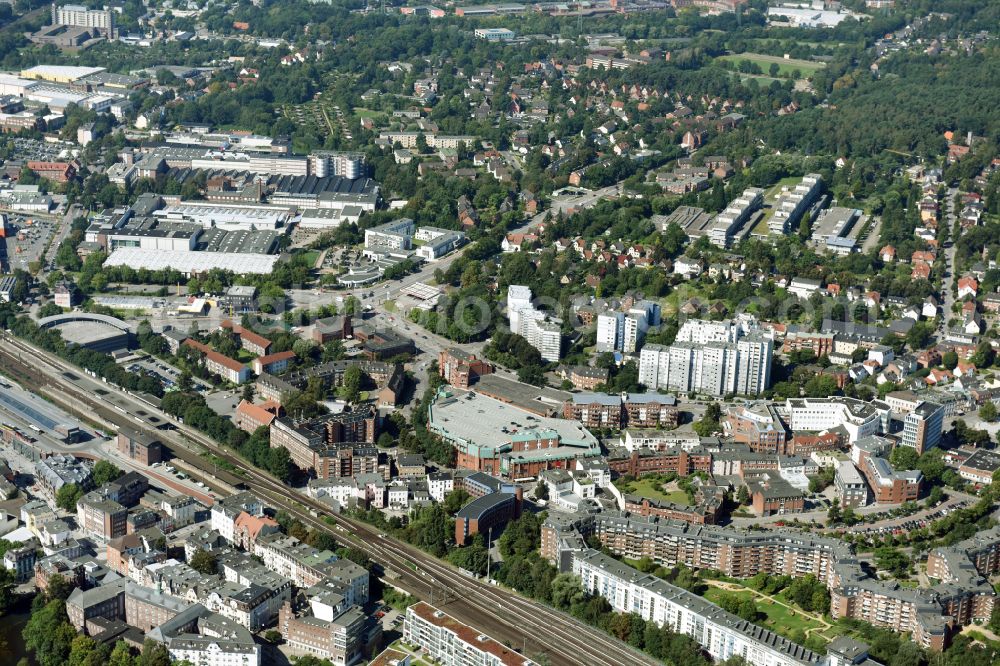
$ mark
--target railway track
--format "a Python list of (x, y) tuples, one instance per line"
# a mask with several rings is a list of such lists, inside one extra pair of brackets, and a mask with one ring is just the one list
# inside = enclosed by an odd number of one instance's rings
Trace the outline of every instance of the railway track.
[[(367, 523), (329, 512), (328, 506), (295, 491), (261, 471), (248, 466), (234, 452), (108, 383), (105, 396), (86, 389), (92, 380), (75, 367), (6, 334), (0, 349), (0, 367), (41, 391), (58, 391), (78, 402), (77, 414), (92, 421), (96, 417), (108, 423), (152, 432), (175, 455), (205, 473), (205, 481), (211, 484), (212, 476), (237, 487), (246, 487), (275, 507), (284, 510), (309, 527), (331, 532), (340, 542), (360, 549), (391, 575), (388, 583), (444, 609), (459, 619), (530, 655), (544, 653), (554, 666), (640, 666), (660, 663), (652, 658), (552, 608), (473, 578), (408, 544), (389, 538)], [(213, 463), (203, 458), (197, 447), (242, 470), (242, 477), (222, 469), (212, 470)], [(146, 421), (152, 416), (171, 424), (173, 430), (156, 429)]]

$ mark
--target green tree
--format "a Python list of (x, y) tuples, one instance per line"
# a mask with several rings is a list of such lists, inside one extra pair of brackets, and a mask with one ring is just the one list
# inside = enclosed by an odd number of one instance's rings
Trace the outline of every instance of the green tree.
[(74, 483), (69, 483), (60, 487), (56, 494), (56, 503), (58, 507), (72, 513), (76, 513), (76, 507), (77, 503), (84, 493), (83, 489), (78, 485)]
[(75, 587), (65, 576), (57, 573), (49, 577), (46, 588), (46, 600), (49, 601), (57, 599), (64, 601), (70, 596)]
[(26, 648), (33, 653), (36, 663), (40, 666), (63, 666), (68, 662), (73, 641), (78, 634), (68, 620), (64, 601), (56, 599), (51, 601), (32, 613), (22, 633)]
[(166, 646), (160, 643), (147, 639), (144, 643), (141, 653), (136, 662), (136, 666), (171, 666), (172, 662)]
[(109, 482), (120, 478), (125, 472), (107, 460), (100, 460), (94, 465), (92, 476), (95, 486), (100, 487)]
[(996, 405), (991, 401), (986, 401), (978, 412), (980, 418), (986, 422), (992, 422), (997, 419), (998, 411)]
[(202, 549), (198, 549), (194, 554), (188, 563), (194, 570), (206, 575), (217, 574), (218, 558), (214, 552)]
[(449, 515), (453, 515), (459, 511), (463, 506), (469, 502), (471, 495), (465, 490), (460, 488), (451, 491), (445, 498), (443, 505), (445, 512)]
[(741, 485), (737, 493), (736, 498), (740, 505), (746, 506), (750, 504), (751, 498), (747, 485)]
[(894, 577), (903, 578), (907, 576), (911, 567), (910, 559), (901, 551), (893, 547), (884, 546), (874, 550), (874, 556), (877, 567), (881, 570), (889, 571)]
[(914, 449), (904, 446), (897, 446), (890, 455), (890, 461), (894, 468), (901, 470), (912, 470), (917, 469), (918, 465), (919, 456)]
[(125, 641), (121, 640), (116, 643), (112, 651), (108, 661), (108, 666), (134, 666), (134, 659), (131, 648)]
[(363, 375), (360, 367), (356, 365), (351, 365), (344, 373), (342, 384), (337, 391), (340, 398), (349, 402), (357, 402), (360, 396), (360, 392)]
[(132, 655), (132, 648), (124, 641), (119, 641), (115, 644), (115, 648), (111, 651), (111, 655), (108, 659), (108, 666), (134, 666), (136, 660)]

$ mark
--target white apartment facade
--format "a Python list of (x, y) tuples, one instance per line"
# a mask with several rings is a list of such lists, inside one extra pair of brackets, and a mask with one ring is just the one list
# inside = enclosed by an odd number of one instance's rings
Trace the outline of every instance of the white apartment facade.
[(605, 597), (615, 611), (636, 614), (660, 627), (668, 626), (675, 631), (689, 636), (699, 643), (715, 662), (737, 656), (756, 666), (800, 666), (819, 662), (819, 655), (765, 629), (742, 620), (700, 597), (650, 575), (644, 574), (598, 551), (586, 550), (573, 556), (573, 573), (580, 577), (584, 589), (589, 593)]
[(725, 327), (709, 321), (707, 326), (699, 326), (700, 322), (688, 322), (682, 328), (675, 343), (669, 346), (647, 345), (640, 351), (639, 382), (650, 388), (718, 395), (734, 393), (744, 395), (758, 395), (769, 387), (773, 353), (773, 339), (757, 330), (744, 335), (738, 327), (731, 325)]

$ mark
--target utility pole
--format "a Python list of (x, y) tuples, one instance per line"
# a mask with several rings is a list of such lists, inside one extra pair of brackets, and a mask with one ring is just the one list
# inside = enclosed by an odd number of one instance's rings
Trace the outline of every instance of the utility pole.
[(487, 564), (486, 581), (488, 585), (490, 582), (490, 575), (491, 555), (490, 555), (492, 536), (492, 527), (488, 527), (488, 538), (486, 546), (487, 550)]

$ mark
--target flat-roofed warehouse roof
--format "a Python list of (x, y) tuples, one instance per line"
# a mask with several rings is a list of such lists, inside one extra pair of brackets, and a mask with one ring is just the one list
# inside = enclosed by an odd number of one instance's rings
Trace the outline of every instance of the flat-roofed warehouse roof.
[(121, 88), (132, 88), (149, 82), (148, 78), (134, 76), (103, 71), (85, 77), (87, 83), (102, 86)]
[(24, 78), (71, 82), (106, 71), (104, 67), (64, 66), (66, 65), (38, 65), (21, 71), (20, 75)]
[(181, 219), (193, 221), (207, 227), (214, 225), (253, 224), (258, 229), (275, 228), (286, 221), (290, 215), (289, 208), (281, 206), (224, 204), (185, 201), (175, 204), (171, 204), (153, 214), (157, 216), (173, 220)]
[(513, 405), (525, 411), (545, 416), (553, 415), (561, 412), (563, 404), (573, 396), (570, 392), (544, 387), (539, 387), (505, 378), (495, 374), (481, 376), (475, 387), (476, 391), (499, 401)]
[(171, 268), (186, 274), (206, 272), (214, 268), (230, 271), (236, 274), (270, 274), (279, 258), (278, 255), (215, 252), (190, 252), (180, 251), (146, 250), (139, 248), (118, 248), (105, 261), (105, 266), (129, 266), (137, 269), (142, 268), (153, 271)]
[(571, 447), (586, 451), (599, 451), (599, 441), (578, 421), (534, 415), (490, 397), (470, 391), (451, 389), (439, 393), (429, 410), (429, 427), (451, 441), (465, 443), (484, 452), (494, 453), (506, 449), (514, 439), (544, 434), (559, 436), (560, 448)]

